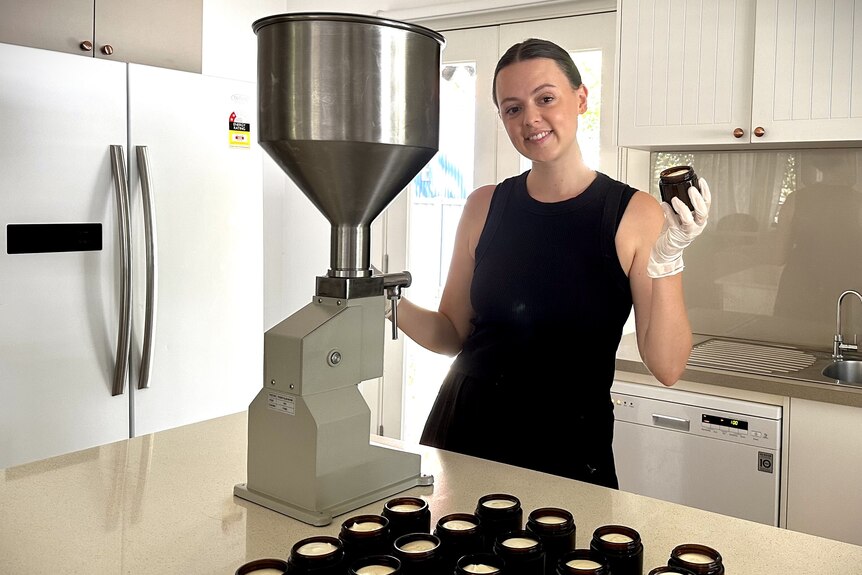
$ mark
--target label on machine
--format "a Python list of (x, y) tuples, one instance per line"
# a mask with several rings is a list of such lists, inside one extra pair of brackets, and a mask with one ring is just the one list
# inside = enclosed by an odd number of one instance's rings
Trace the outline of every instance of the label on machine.
[(289, 415), (295, 415), (295, 396), (274, 392), (269, 392), (268, 397), (268, 408), (285, 413)]

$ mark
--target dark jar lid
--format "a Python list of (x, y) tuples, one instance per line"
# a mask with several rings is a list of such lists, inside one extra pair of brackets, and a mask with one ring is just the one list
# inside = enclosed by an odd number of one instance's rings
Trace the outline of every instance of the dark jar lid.
[(263, 558), (250, 561), (242, 565), (236, 570), (235, 575), (248, 575), (260, 570), (267, 569), (275, 569), (283, 572), (287, 570), (287, 562), (281, 559), (269, 558)]
[(348, 571), (348, 575), (400, 575), (401, 571), (401, 561), (396, 557), (389, 555), (371, 555), (356, 560), (351, 565)]
[(415, 497), (398, 497), (385, 502), (382, 515), (388, 518), (397, 517), (413, 517), (429, 511), (428, 503), (423, 499)]
[(682, 567), (670, 566), (659, 566), (649, 571), (648, 575), (695, 575), (690, 571)]
[(477, 553), (465, 555), (458, 559), (455, 569), (455, 575), (488, 575), (501, 574), (505, 572), (505, 560), (500, 556), (489, 553)]
[(494, 553), (506, 559), (519, 560), (529, 558), (543, 553), (543, 547), (540, 539), (537, 535), (525, 530), (517, 530), (507, 532), (497, 537), (493, 547)]
[(374, 539), (380, 537), (387, 538), (389, 533), (389, 520), (385, 517), (381, 515), (369, 515), (352, 516), (341, 524), (341, 529), (338, 537), (343, 540), (357, 540)]
[(640, 535), (637, 531), (630, 527), (619, 525), (605, 525), (595, 529), (590, 546), (600, 552), (606, 555), (613, 556), (630, 555), (635, 553), (642, 552), (643, 548)]
[(695, 175), (694, 169), (690, 166), (686, 165), (678, 165), (666, 169), (660, 172), (659, 177), (660, 182), (670, 184), (685, 182), (685, 181), (693, 179)]
[(426, 533), (412, 533), (398, 537), (393, 544), (395, 556), (403, 562), (401, 563), (422, 561), (437, 557), (440, 546), (440, 540), (437, 536)]
[(526, 526), (526, 530), (541, 536), (554, 535), (564, 535), (570, 533), (575, 529), (574, 519), (571, 513), (564, 509), (551, 507), (537, 508), (529, 514)]
[(439, 537), (451, 537), (474, 536), (480, 532), (481, 525), (481, 521), (475, 514), (461, 513), (454, 513), (441, 517), (438, 521), (435, 528), (435, 534)]
[(344, 556), (343, 542), (339, 539), (331, 536), (313, 536), (301, 540), (292, 545), (290, 556), (288, 560), (288, 571), (293, 566), (300, 568), (319, 569), (334, 566), (343, 562)]
[(712, 548), (701, 544), (683, 544), (676, 547), (672, 550), (668, 564), (669, 566), (682, 567), (697, 575), (720, 575), (724, 573), (722, 558), (719, 552)]
[(507, 494), (497, 493), (492, 493), (480, 497), (478, 501), (475, 513), (480, 519), (491, 519), (507, 517), (515, 514), (522, 513), (520, 500), (516, 496)]
[(556, 567), (556, 571), (557, 575), (611, 575), (610, 568), (604, 555), (594, 550), (588, 549), (577, 549), (563, 555), (558, 561)]

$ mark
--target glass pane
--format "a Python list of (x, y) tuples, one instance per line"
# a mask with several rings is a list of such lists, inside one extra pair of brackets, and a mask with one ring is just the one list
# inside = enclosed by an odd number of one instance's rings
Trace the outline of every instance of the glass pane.
[[(440, 151), (415, 178), (410, 190), (411, 196), (409, 212), (408, 267), (414, 278), (409, 293), (411, 300), (425, 308), (436, 310), (445, 284), (457, 227), (466, 198), (473, 188), (476, 93), (476, 62), (444, 64), (441, 75)], [(406, 337), (404, 347), (404, 411), (402, 437), (405, 441), (418, 441), (428, 412), (453, 359), (423, 349)]]
[[(602, 70), (602, 50), (591, 50), (587, 51), (574, 51), (569, 53), (581, 74), (582, 81), (588, 90), (588, 110), (579, 117), (578, 136), (578, 141), (585, 163), (594, 170), (601, 170), (600, 161), (600, 125), (602, 88), (601, 84)], [(520, 168), (522, 172), (531, 168), (531, 161), (520, 155)]]
[[(660, 170), (679, 164), (692, 165), (699, 176), (707, 179), (713, 197), (707, 229), (685, 251), (684, 291), (694, 333), (788, 344), (830, 351), (836, 324), (837, 297), (846, 289), (862, 290), (862, 262), (857, 253), (862, 241), (862, 151), (851, 149), (732, 152), (652, 153), (651, 194), (659, 198), (657, 182)], [(847, 338), (853, 336), (862, 322), (862, 308), (857, 301), (845, 301), (843, 319)]]

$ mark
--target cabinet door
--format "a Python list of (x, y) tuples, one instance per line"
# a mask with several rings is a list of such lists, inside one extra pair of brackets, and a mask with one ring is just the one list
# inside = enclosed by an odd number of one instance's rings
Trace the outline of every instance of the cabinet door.
[(91, 55), (92, 51), (81, 48), (81, 43), (87, 41), (92, 43), (94, 4), (93, 0), (65, 0), (61, 2), (54, 0), (0, 0), (0, 42), (77, 54)]
[(858, 31), (862, 26), (862, 1), (806, 0), (758, 0), (752, 117), (752, 127), (763, 127), (764, 135), (751, 141), (776, 142), (803, 142), (859, 140), (862, 133), (862, 36)]
[[(202, 23), (202, 0), (153, 0), (146, 2), (139, 0), (95, 0), (95, 43), (94, 52), (96, 57), (200, 73), (201, 69)], [(108, 46), (111, 54), (105, 54)]]
[[(673, 1), (669, 0), (620, 0), (620, 39), (618, 115), (618, 146), (639, 148), (732, 145), (748, 141), (750, 118), (755, 6), (750, 0)], [(733, 135), (738, 127), (745, 133), (740, 139)]]
[(793, 530), (862, 546), (862, 491), (859, 486), (859, 479), (862, 475), (862, 453), (859, 448), (859, 439), (862, 435), (862, 409), (793, 398), (791, 406), (788, 464), (787, 528)]

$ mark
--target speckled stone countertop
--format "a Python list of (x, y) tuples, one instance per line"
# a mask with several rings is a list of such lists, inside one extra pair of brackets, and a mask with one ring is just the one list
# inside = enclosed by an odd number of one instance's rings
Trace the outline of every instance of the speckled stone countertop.
[[(777, 397), (792, 397), (856, 407), (862, 407), (862, 386), (852, 386), (839, 384), (820, 375), (820, 370), (832, 360), (829, 354), (821, 352), (808, 352), (816, 358), (814, 364), (802, 372), (785, 376), (776, 376), (700, 367), (690, 367), (686, 369), (679, 384), (674, 387), (688, 389), (687, 383), (701, 384), (699, 391), (709, 390), (706, 386), (720, 386), (726, 388), (771, 395)], [(641, 359), (634, 334), (628, 334), (623, 337), (617, 352), (616, 367), (617, 377), (639, 383), (653, 383), (660, 385), (652, 377)], [(695, 346), (711, 337), (695, 335), (693, 342)]]
[[(244, 562), (263, 557), (287, 558), (292, 543), (314, 534), (337, 535), (342, 520), (357, 513), (380, 513), (382, 501), (335, 519), (329, 526), (315, 528), (232, 496), (233, 485), (246, 481), (246, 413), (241, 413), (0, 471), (0, 573), (127, 574), (231, 574)], [(520, 497), (525, 515), (541, 506), (556, 506), (570, 510), (576, 519), (578, 547), (587, 547), (594, 528), (607, 524), (623, 524), (638, 530), (644, 543), (644, 571), (665, 563), (673, 546), (691, 541), (714, 547), (723, 555), (728, 575), (752, 575), (848, 573), (862, 564), (862, 547), (828, 540), (591, 485), (428, 448), (417, 448), (423, 456), (423, 472), (435, 475), (435, 486), (413, 488), (408, 493), (428, 500), (434, 525), (443, 514), (473, 511), (480, 495), (500, 491)]]

